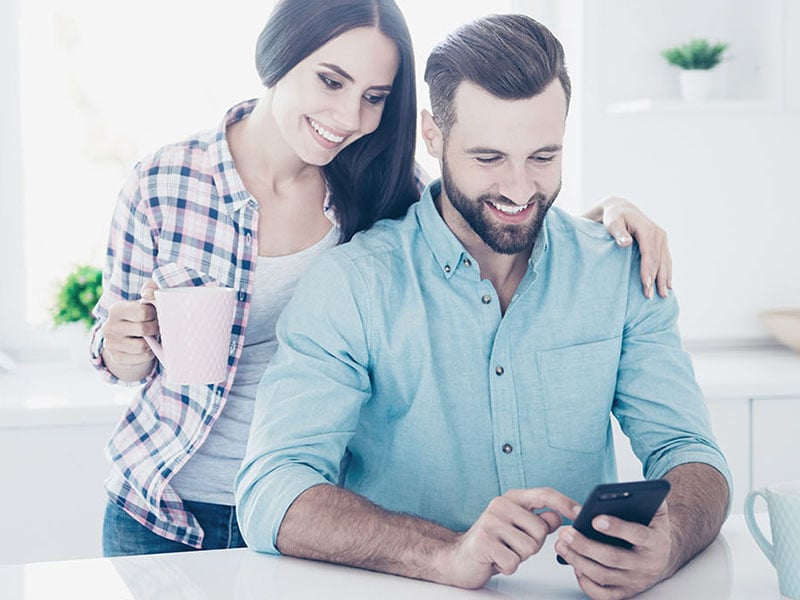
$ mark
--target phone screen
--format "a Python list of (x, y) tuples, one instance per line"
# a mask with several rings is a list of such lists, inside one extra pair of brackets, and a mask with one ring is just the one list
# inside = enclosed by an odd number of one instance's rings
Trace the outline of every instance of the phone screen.
[[(647, 525), (653, 517), (670, 490), (669, 482), (664, 479), (617, 483), (599, 485), (592, 491), (574, 522), (573, 527), (587, 537), (597, 541), (629, 549), (632, 545), (623, 539), (606, 535), (594, 529), (591, 524), (594, 517), (604, 514)], [(559, 563), (566, 564), (562, 558), (558, 556)]]

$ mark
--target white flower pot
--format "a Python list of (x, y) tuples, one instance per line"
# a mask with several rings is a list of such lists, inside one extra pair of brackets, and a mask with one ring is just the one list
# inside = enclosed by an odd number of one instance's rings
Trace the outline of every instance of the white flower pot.
[(715, 88), (715, 73), (711, 70), (693, 69), (681, 70), (679, 79), (681, 94), (682, 98), (687, 101), (695, 102), (707, 100), (714, 96)]

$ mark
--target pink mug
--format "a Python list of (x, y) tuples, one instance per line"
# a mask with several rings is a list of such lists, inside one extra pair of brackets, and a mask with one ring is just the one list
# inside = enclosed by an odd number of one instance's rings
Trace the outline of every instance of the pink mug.
[(149, 335), (144, 338), (165, 369), (167, 378), (174, 383), (191, 385), (214, 384), (225, 380), (227, 372), (230, 338), (236, 306), (236, 289), (221, 287), (201, 286), (197, 287), (181, 287), (158, 289), (154, 291), (155, 301), (140, 300), (155, 307), (158, 315), (161, 342)]

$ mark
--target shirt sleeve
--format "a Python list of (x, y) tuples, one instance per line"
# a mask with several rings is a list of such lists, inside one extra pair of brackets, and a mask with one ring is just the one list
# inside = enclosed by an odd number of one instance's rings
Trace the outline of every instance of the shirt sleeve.
[(640, 291), (638, 249), (632, 261), (629, 279), (628, 304), (613, 411), (623, 431), (629, 438), (634, 452), (643, 464), (644, 476), (648, 479), (660, 478), (678, 465), (693, 462), (705, 463), (717, 469), (726, 479), (732, 492), (732, 478), (725, 458), (713, 436), (710, 418), (704, 398), (696, 380), (690, 357), (682, 346), (677, 324), (679, 309), (676, 297), (671, 293), (665, 300), (657, 296), (648, 301)]
[[(110, 228), (103, 279), (103, 292), (93, 311), (95, 322), (92, 332), (92, 365), (110, 382), (123, 383), (106, 368), (99, 354), (102, 328), (108, 317), (110, 306), (119, 301), (138, 300), (143, 284), (150, 278), (156, 267), (157, 245), (157, 234), (150, 215), (150, 209), (142, 192), (146, 185), (146, 168), (143, 163), (137, 163), (120, 192)], [(126, 385), (137, 385), (142, 382), (131, 382)]]
[(276, 332), (279, 346), (259, 385), (246, 454), (235, 482), (235, 491), (238, 519), (248, 546), (262, 552), (278, 553), (276, 542), (281, 523), (288, 508), (303, 491), (318, 484), (337, 484), (340, 480), (340, 467), (358, 422), (361, 408), (372, 395), (368, 371), (367, 314), (363, 305), (369, 300), (358, 284), (358, 272), (345, 268), (345, 261), (332, 259), (335, 249), (317, 261), (301, 279), (293, 296), (278, 321)]

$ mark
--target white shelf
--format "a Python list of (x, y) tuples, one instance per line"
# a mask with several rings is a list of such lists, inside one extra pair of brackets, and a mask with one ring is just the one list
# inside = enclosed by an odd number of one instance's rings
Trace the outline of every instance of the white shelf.
[(612, 115), (634, 115), (641, 114), (682, 115), (704, 113), (730, 114), (735, 113), (766, 113), (784, 110), (782, 103), (775, 101), (746, 100), (728, 99), (712, 100), (700, 102), (696, 102), (681, 100), (659, 100), (647, 98), (642, 98), (623, 102), (617, 102), (607, 106), (606, 113)]

